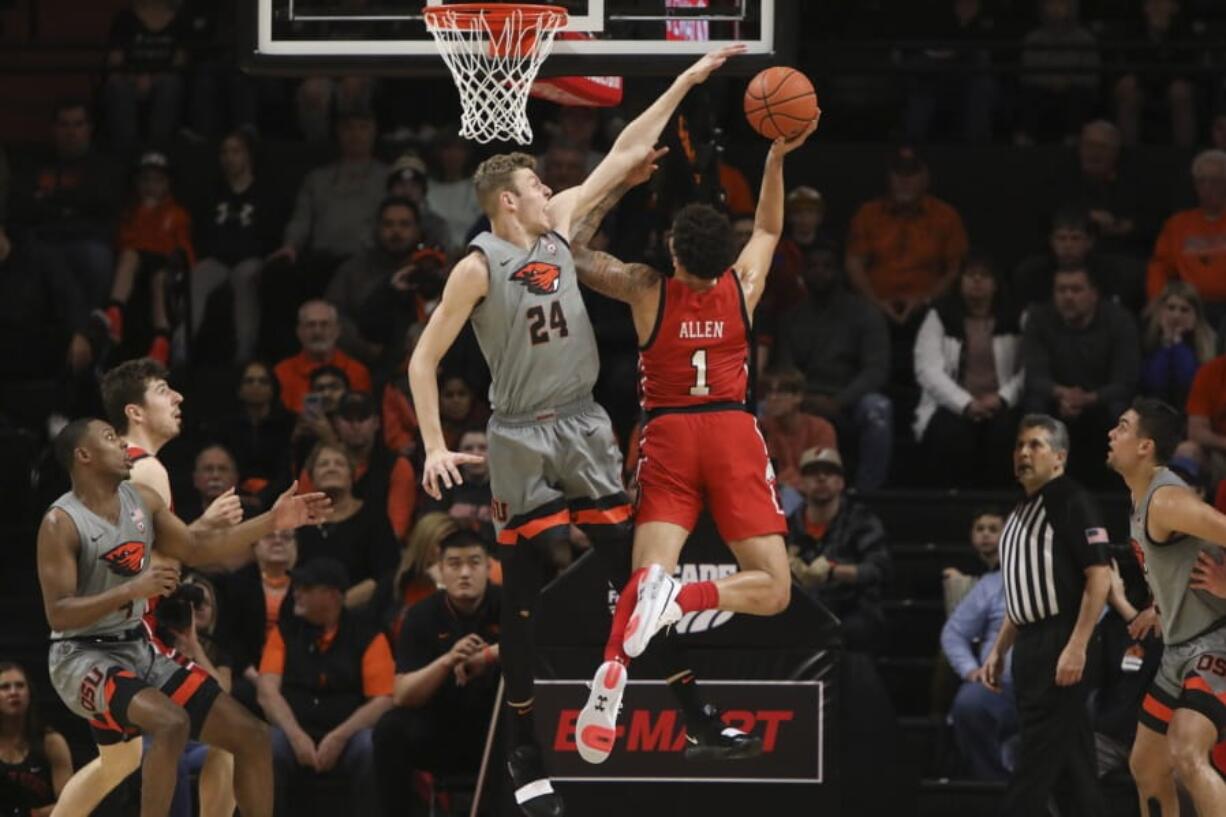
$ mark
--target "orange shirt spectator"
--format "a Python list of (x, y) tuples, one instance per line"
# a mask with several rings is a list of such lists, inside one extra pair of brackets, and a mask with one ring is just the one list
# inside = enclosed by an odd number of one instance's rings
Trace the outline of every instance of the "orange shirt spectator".
[(305, 396), (310, 390), (310, 375), (316, 369), (322, 366), (334, 366), (345, 372), (351, 390), (366, 393), (371, 391), (371, 380), (369, 372), (365, 365), (336, 349), (331, 356), (322, 360), (315, 360), (304, 351), (277, 364), (274, 371), (279, 383), (281, 398), (286, 408), (296, 413), (301, 413)]
[(414, 408), (407, 392), (407, 381), (402, 389), (397, 382), (387, 383), (384, 389), (381, 408), (384, 444), (391, 450), (409, 457), (416, 450), (419, 440), (419, 425)]
[(862, 205), (853, 218), (848, 239), (846, 265), (849, 279), (854, 288), (875, 302), (896, 322), (905, 323), (923, 303), (941, 293), (953, 280), (968, 249), (968, 239), (960, 216), (952, 206), (928, 194), (929, 176), (926, 164), (909, 149), (904, 148), (893, 158), (888, 175), (889, 189), (887, 195)]
[(1170, 279), (1181, 279), (1195, 287), (1206, 302), (1226, 303), (1226, 212), (1211, 219), (1202, 208), (1177, 212), (1167, 220), (1157, 240), (1147, 273), (1147, 297), (1152, 300), (1160, 293)]
[(801, 411), (806, 381), (803, 373), (793, 368), (772, 370), (762, 378), (761, 427), (766, 439), (769, 455), (773, 463), (778, 481), (799, 490), (800, 478), (800, 458), (804, 451), (813, 448), (838, 450), (837, 434), (833, 425), (827, 420)]
[(119, 228), (118, 249), (168, 256), (182, 251), (187, 267), (195, 266), (195, 253), (191, 240), (191, 221), (188, 212), (170, 196), (155, 204), (139, 204), (125, 212)]
[[(370, 642), (362, 653), (361, 664), (363, 694), (368, 698), (385, 695), (389, 696), (393, 693), (395, 666), (387, 636), (379, 632)], [(276, 626), (270, 628), (260, 662), (259, 673), (282, 675), (285, 669), (286, 657), (286, 648), (280, 628)], [(338, 627), (334, 626), (323, 631), (315, 642), (319, 654), (326, 654), (333, 644), (338, 632)]]
[(1185, 410), (1189, 419), (1189, 436), (1196, 441), (1195, 427), (1207, 420), (1209, 429), (1216, 435), (1226, 435), (1226, 354), (1209, 360), (1198, 369), (1192, 384)]

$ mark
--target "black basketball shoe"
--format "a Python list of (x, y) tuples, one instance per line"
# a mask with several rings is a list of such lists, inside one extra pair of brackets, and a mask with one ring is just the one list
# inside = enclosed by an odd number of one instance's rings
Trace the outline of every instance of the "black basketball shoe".
[(729, 726), (722, 721), (719, 710), (707, 703), (702, 709), (703, 717), (686, 724), (686, 744), (684, 752), (685, 759), (696, 760), (710, 759), (717, 760), (734, 760), (752, 758), (760, 755), (763, 750), (761, 738), (744, 732)]
[(554, 790), (544, 768), (539, 748), (531, 744), (524, 744), (511, 750), (508, 759), (508, 767), (513, 783), (516, 802), (528, 817), (564, 817), (563, 799)]

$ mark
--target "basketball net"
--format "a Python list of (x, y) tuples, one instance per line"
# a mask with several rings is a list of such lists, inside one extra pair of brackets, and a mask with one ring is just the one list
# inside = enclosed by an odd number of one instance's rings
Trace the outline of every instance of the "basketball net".
[(551, 51), (556, 33), (569, 21), (565, 9), (550, 6), (460, 4), (447, 6), (429, 6), (424, 12), (426, 27), (430, 31), (458, 89), (462, 107), (460, 136), (481, 143), (499, 140), (513, 140), (523, 145), (531, 144), (534, 135), (526, 111), (529, 93), (539, 69)]

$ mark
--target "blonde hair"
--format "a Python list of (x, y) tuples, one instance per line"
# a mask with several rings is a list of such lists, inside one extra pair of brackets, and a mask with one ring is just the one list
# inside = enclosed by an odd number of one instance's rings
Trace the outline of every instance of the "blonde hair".
[(1173, 297), (1178, 297), (1189, 303), (1196, 317), (1196, 322), (1193, 332), (1193, 346), (1199, 363), (1203, 363), (1216, 355), (1217, 343), (1217, 335), (1206, 319), (1203, 301), (1199, 293), (1193, 285), (1181, 280), (1173, 280), (1168, 282), (1157, 298), (1149, 303), (1143, 313), (1146, 320), (1144, 343), (1146, 349), (1155, 349), (1161, 342), (1162, 333), (1161, 322), (1161, 315), (1167, 301)]
[(441, 512), (430, 512), (422, 515), (407, 535), (400, 563), (394, 576), (393, 587), (398, 589), (405, 574), (423, 575), (437, 557), (439, 544), (445, 538), (459, 531), (459, 526), (448, 514)]
[(534, 157), (521, 152), (513, 152), (508, 154), (496, 154), (483, 161), (477, 168), (473, 177), (476, 196), (480, 205), (488, 217), (493, 218), (497, 211), (497, 198), (502, 192), (507, 191), (518, 193), (513, 179), (514, 171), (521, 169), (535, 170), (536, 164)]

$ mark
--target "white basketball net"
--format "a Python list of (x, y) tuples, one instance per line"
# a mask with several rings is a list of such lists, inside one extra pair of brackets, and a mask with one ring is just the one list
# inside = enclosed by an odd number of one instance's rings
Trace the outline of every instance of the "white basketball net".
[(556, 33), (568, 20), (565, 9), (517, 8), (508, 13), (501, 27), (491, 26), (483, 11), (453, 11), (444, 6), (431, 9), (425, 16), (426, 23), (457, 86), (462, 106), (460, 137), (483, 143), (498, 140), (512, 140), (524, 145), (532, 143), (533, 135), (526, 111), (529, 92), (540, 67), (551, 51)]

